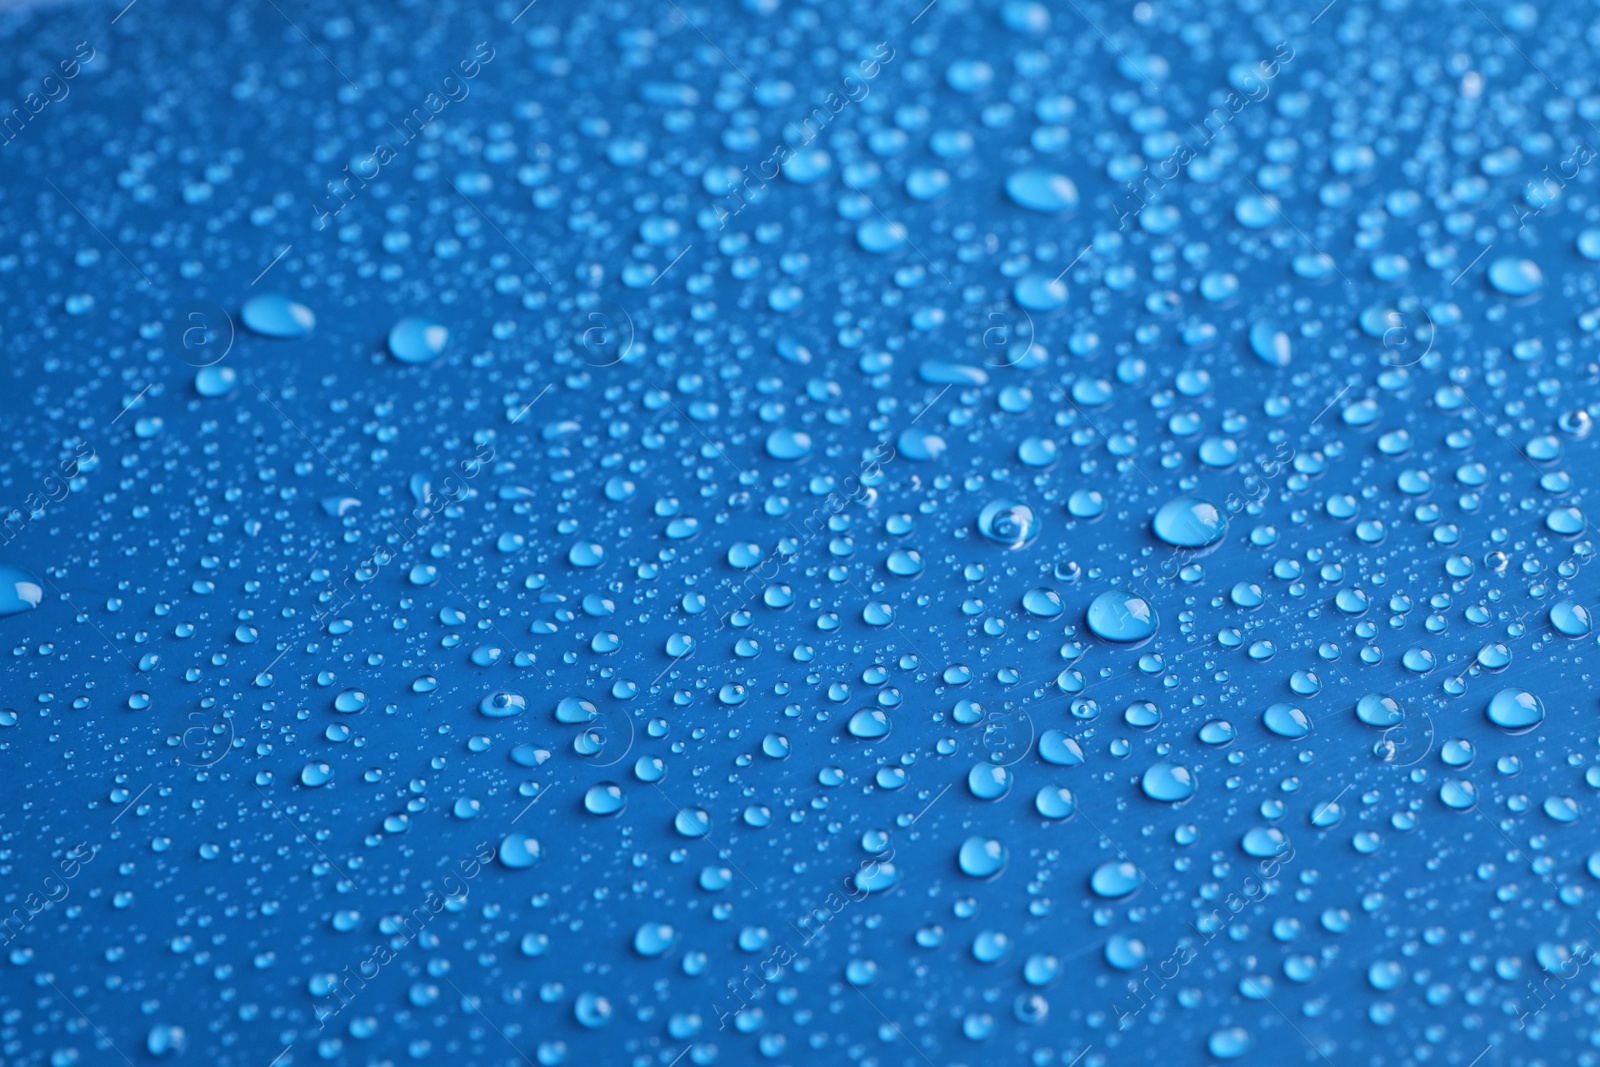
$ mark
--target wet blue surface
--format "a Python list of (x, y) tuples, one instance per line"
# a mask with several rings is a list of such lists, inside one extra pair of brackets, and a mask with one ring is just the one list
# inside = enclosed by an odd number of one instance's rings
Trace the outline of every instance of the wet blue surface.
[(1595, 22), (1580, 6), (934, 3), (239, 5), (145, 1), (0, 16), (0, 348), (4, 351), (0, 624), (11, 650), (1, 700), (0, 1058), (6, 1063), (896, 1064), (1592, 1064), (1600, 1061), (1591, 947), (1599, 940), (1591, 489), (1600, 385), (1600, 204), (1593, 203)]

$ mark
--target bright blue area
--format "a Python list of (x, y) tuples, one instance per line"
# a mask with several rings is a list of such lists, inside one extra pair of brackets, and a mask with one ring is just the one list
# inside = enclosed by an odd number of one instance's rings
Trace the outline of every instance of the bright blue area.
[(6, 1064), (746, 1064), (1597, 1064), (1590, 948), (1599, 938), (1591, 504), (1600, 387), (1593, 27), (1579, 6), (1068, 4), (635, 3), (246, 5), (145, 0), (0, 17), (0, 348), (4, 355), (0, 625), (11, 652), (0, 695), (0, 1059)]

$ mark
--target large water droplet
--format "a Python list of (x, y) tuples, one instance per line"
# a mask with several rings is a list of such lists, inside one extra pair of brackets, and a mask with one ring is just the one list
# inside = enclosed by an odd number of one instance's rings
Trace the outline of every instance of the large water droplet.
[(1559, 602), (1552, 606), (1549, 612), (1549, 618), (1552, 626), (1564, 636), (1576, 638), (1585, 636), (1590, 632), (1592, 625), (1590, 613), (1585, 606), (1573, 601), (1568, 600)]
[(1373, 693), (1362, 696), (1355, 705), (1355, 714), (1362, 723), (1374, 727), (1387, 728), (1398, 724), (1404, 720), (1405, 716), (1398, 701), (1386, 694)]
[(1486, 714), (1490, 721), (1501, 728), (1514, 733), (1522, 733), (1537, 726), (1544, 720), (1545, 712), (1543, 703), (1537, 696), (1523, 689), (1507, 688), (1495, 694), (1487, 705)]
[(1263, 712), (1262, 720), (1267, 729), (1278, 736), (1290, 739), (1299, 739), (1308, 736), (1312, 730), (1313, 724), (1309, 715), (1299, 707), (1286, 703), (1274, 703)]
[(1441, 801), (1447, 806), (1456, 810), (1468, 810), (1477, 803), (1477, 789), (1469, 779), (1448, 779), (1442, 783), (1439, 793)]
[(1113, 590), (1101, 594), (1092, 601), (1086, 614), (1087, 626), (1098, 636), (1108, 641), (1123, 643), (1132, 643), (1146, 640), (1157, 632), (1159, 621), (1153, 606), (1143, 598), (1131, 592)]
[(1219, 1059), (1236, 1059), (1248, 1052), (1252, 1043), (1250, 1035), (1244, 1028), (1238, 1026), (1215, 1030), (1208, 1039), (1207, 1048), (1211, 1055)]
[(978, 518), (978, 528), (983, 535), (990, 540), (1013, 549), (1021, 548), (1032, 542), (1040, 533), (1040, 524), (1032, 509), (1026, 505), (1007, 500), (993, 501), (984, 507)]
[(1539, 267), (1530, 259), (1511, 257), (1501, 257), (1490, 263), (1487, 274), (1490, 285), (1496, 290), (1508, 296), (1523, 297), (1538, 292), (1544, 285), (1543, 275)]
[(678, 936), (677, 931), (668, 924), (656, 922), (646, 922), (639, 926), (635, 934), (633, 943), (636, 952), (647, 958), (660, 956), (671, 950), (677, 942)]
[(1289, 335), (1272, 322), (1263, 320), (1253, 325), (1249, 335), (1249, 341), (1252, 352), (1263, 362), (1271, 366), (1282, 367), (1289, 365), (1291, 358), (1291, 341)]
[(1053, 215), (1062, 215), (1075, 211), (1079, 203), (1079, 193), (1071, 179), (1064, 174), (1037, 168), (1028, 168), (1013, 173), (1006, 179), (1005, 188), (1010, 199), (1020, 206), (1036, 212)]
[(1046, 819), (1059, 820), (1069, 818), (1076, 810), (1075, 798), (1066, 786), (1048, 785), (1040, 788), (1035, 797), (1035, 810)]
[(1227, 519), (1223, 510), (1214, 504), (1195, 497), (1183, 496), (1169, 501), (1158, 510), (1152, 521), (1152, 531), (1163, 541), (1176, 547), (1197, 548), (1213, 545), (1222, 539), (1227, 530)]
[(584, 794), (584, 808), (592, 814), (606, 816), (618, 814), (626, 808), (626, 797), (621, 787), (615, 782), (602, 782), (590, 787)]
[(864, 739), (878, 739), (888, 735), (891, 728), (891, 719), (881, 708), (864, 708), (853, 714), (847, 725), (847, 730), (853, 736)]
[(244, 325), (253, 332), (268, 337), (286, 339), (302, 337), (309, 333), (315, 325), (315, 317), (310, 308), (285, 296), (277, 294), (265, 294), (248, 299), (241, 309), (241, 319)]
[(1134, 864), (1125, 860), (1103, 862), (1091, 875), (1090, 883), (1092, 890), (1099, 896), (1110, 899), (1116, 899), (1128, 896), (1139, 888), (1142, 876)]
[(980, 836), (973, 836), (966, 839), (959, 849), (958, 862), (961, 870), (970, 877), (986, 879), (997, 876), (1004, 868), (1008, 859), (1008, 852), (999, 840)]
[(395, 359), (408, 364), (419, 364), (429, 362), (441, 355), (448, 343), (450, 334), (448, 328), (431, 320), (418, 317), (406, 317), (397, 322), (391, 329), (388, 336), (388, 346)]
[(504, 836), (498, 851), (498, 857), (502, 865), (511, 869), (522, 869), (534, 866), (542, 857), (542, 847), (536, 839), (528, 835), (519, 833), (512, 833)]
[(1050, 729), (1041, 734), (1038, 745), (1040, 757), (1047, 762), (1060, 766), (1080, 766), (1084, 761), (1083, 751), (1078, 742), (1060, 730)]
[(1241, 847), (1247, 855), (1258, 858), (1266, 858), (1278, 856), (1284, 853), (1288, 847), (1288, 838), (1282, 830), (1275, 827), (1255, 827), (1246, 832), (1241, 840)]
[(41, 603), (44, 597), (43, 587), (35, 576), (22, 568), (12, 565), (0, 565), (0, 617), (10, 616), (34, 609)]
[(1182, 765), (1163, 761), (1152, 765), (1143, 775), (1141, 786), (1145, 794), (1152, 799), (1169, 802), (1178, 802), (1191, 798), (1197, 790), (1197, 783), (1191, 771)]
[(797, 460), (809, 454), (812, 449), (812, 437), (803, 431), (780, 427), (770, 432), (765, 445), (767, 453), (775, 459), (786, 460)]
[(521, 714), (526, 710), (527, 704), (526, 698), (519, 693), (501, 690), (490, 693), (483, 697), (478, 706), (480, 713), (486, 717), (496, 719), (513, 717)]

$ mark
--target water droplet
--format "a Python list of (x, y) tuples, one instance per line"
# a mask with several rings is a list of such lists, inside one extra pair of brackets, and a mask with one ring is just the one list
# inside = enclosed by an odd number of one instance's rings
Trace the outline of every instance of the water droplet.
[(602, 782), (590, 787), (584, 794), (584, 808), (592, 814), (606, 816), (618, 814), (626, 808), (626, 797), (621, 787), (613, 782)]
[(1182, 765), (1163, 761), (1153, 765), (1146, 770), (1141, 781), (1141, 786), (1145, 795), (1155, 800), (1169, 802), (1180, 802), (1193, 797), (1197, 789), (1197, 783), (1191, 771)]
[(1101, 594), (1092, 601), (1086, 614), (1086, 622), (1091, 631), (1105, 640), (1120, 643), (1132, 643), (1146, 640), (1157, 632), (1159, 621), (1153, 606), (1141, 597), (1131, 592), (1113, 590)]
[(1249, 1032), (1238, 1026), (1214, 1030), (1208, 1039), (1207, 1048), (1211, 1055), (1219, 1059), (1237, 1059), (1249, 1051), (1252, 1041)]
[(1006, 500), (998, 500), (985, 506), (979, 516), (977, 524), (980, 532), (988, 539), (1013, 549), (1023, 548), (1039, 536), (1040, 525), (1032, 509), (1026, 505)]
[(1267, 729), (1278, 736), (1290, 739), (1300, 739), (1308, 736), (1314, 727), (1310, 716), (1297, 706), (1286, 703), (1274, 703), (1263, 712), (1262, 720)]
[(1021, 605), (1029, 614), (1040, 618), (1051, 619), (1058, 617), (1064, 612), (1065, 606), (1062, 597), (1055, 590), (1043, 587), (1037, 587), (1024, 594)]
[(1272, 322), (1263, 320), (1253, 325), (1249, 335), (1249, 341), (1252, 352), (1263, 362), (1271, 366), (1282, 367), (1288, 366), (1291, 360), (1291, 341), (1289, 335)]
[(997, 876), (1005, 867), (1008, 860), (1008, 852), (998, 839), (976, 836), (968, 837), (960, 847), (958, 861), (961, 870), (971, 877), (985, 879)]
[(265, 294), (248, 299), (241, 308), (240, 316), (243, 323), (249, 330), (263, 336), (282, 339), (300, 338), (309, 334), (315, 325), (315, 316), (310, 308), (285, 296), (277, 294)]
[(497, 854), (502, 865), (510, 869), (522, 869), (534, 866), (542, 857), (542, 847), (537, 840), (525, 834), (511, 833), (503, 838)]
[(527, 706), (526, 698), (521, 694), (516, 692), (502, 690), (489, 693), (481, 699), (478, 709), (483, 716), (494, 719), (514, 717), (523, 713)]
[(712, 829), (711, 819), (708, 813), (701, 809), (695, 808), (687, 808), (679, 811), (674, 820), (674, 826), (678, 833), (684, 837), (697, 838), (708, 836)]
[(38, 579), (23, 568), (12, 565), (0, 564), (0, 617), (15, 615), (36, 608), (44, 600), (44, 590)]
[(876, 708), (863, 708), (852, 715), (847, 724), (847, 730), (853, 736), (864, 739), (876, 739), (886, 737), (891, 730), (891, 720), (883, 710)]
[(678, 938), (677, 932), (671, 925), (657, 922), (647, 922), (640, 925), (635, 934), (633, 943), (635, 951), (647, 958), (658, 957), (668, 952), (676, 945)]
[(974, 797), (981, 800), (992, 801), (1002, 799), (1009, 793), (1014, 781), (1011, 771), (1006, 767), (986, 763), (974, 765), (969, 772), (968, 779), (969, 790)]
[(1064, 786), (1048, 785), (1040, 788), (1035, 797), (1035, 808), (1040, 815), (1048, 819), (1057, 820), (1069, 818), (1076, 810), (1075, 799), (1070, 790)]
[(1457, 810), (1468, 810), (1477, 802), (1477, 790), (1471, 781), (1463, 779), (1448, 779), (1441, 784), (1439, 793), (1441, 801), (1448, 807)]
[(1090, 880), (1091, 889), (1099, 896), (1110, 899), (1118, 899), (1130, 895), (1139, 888), (1142, 876), (1135, 865), (1125, 860), (1116, 860), (1103, 863), (1095, 869)]
[(1111, 936), (1106, 943), (1104, 954), (1107, 963), (1115, 969), (1123, 971), (1133, 971), (1143, 967), (1148, 957), (1148, 950), (1141, 940), (1119, 933)]
[(1355, 706), (1356, 717), (1363, 723), (1369, 726), (1384, 728), (1396, 725), (1403, 721), (1405, 716), (1397, 700), (1385, 694), (1374, 693), (1361, 696)]
[(1510, 732), (1523, 733), (1536, 727), (1544, 720), (1545, 710), (1542, 701), (1535, 695), (1525, 690), (1514, 688), (1506, 688), (1495, 694), (1491, 699), (1486, 710), (1487, 716), (1492, 723)]
[(1070, 178), (1060, 173), (1037, 168), (1028, 168), (1013, 173), (1006, 180), (1005, 186), (1007, 194), (1014, 203), (1029, 210), (1050, 215), (1065, 215), (1077, 210), (1079, 197), (1077, 188)]
[(1490, 285), (1496, 290), (1508, 296), (1525, 297), (1537, 292), (1544, 287), (1544, 279), (1540, 268), (1530, 259), (1511, 257), (1502, 257), (1494, 260), (1488, 267), (1487, 275)]
[(785, 428), (778, 428), (771, 431), (767, 438), (765, 447), (768, 454), (778, 460), (797, 460), (811, 453), (812, 447), (812, 439), (810, 435), (802, 431)]
[(1193, 497), (1183, 496), (1169, 501), (1158, 510), (1152, 521), (1152, 530), (1160, 540), (1177, 547), (1198, 548), (1214, 545), (1226, 535), (1227, 521), (1224, 511), (1212, 503)]
[(1084, 762), (1083, 750), (1077, 741), (1059, 730), (1051, 729), (1043, 732), (1040, 737), (1038, 747), (1040, 757), (1047, 762), (1059, 766), (1078, 766)]
[(1549, 612), (1549, 619), (1553, 627), (1564, 636), (1576, 638), (1588, 635), (1592, 627), (1590, 613), (1586, 607), (1574, 601), (1561, 601), (1552, 606)]
[(450, 333), (447, 327), (431, 320), (417, 317), (406, 317), (397, 322), (391, 329), (388, 336), (388, 346), (393, 357), (403, 363), (418, 364), (430, 362), (442, 354), (449, 341)]
[(1282, 830), (1275, 827), (1254, 827), (1246, 832), (1241, 840), (1241, 847), (1246, 854), (1258, 858), (1268, 858), (1282, 855), (1289, 847), (1288, 838)]
[(204, 398), (215, 398), (227, 395), (235, 389), (239, 382), (239, 373), (232, 367), (224, 364), (202, 367), (197, 371), (194, 381), (195, 392)]
[(369, 706), (369, 699), (363, 691), (355, 689), (347, 689), (338, 694), (333, 701), (333, 706), (336, 711), (347, 714), (360, 712)]

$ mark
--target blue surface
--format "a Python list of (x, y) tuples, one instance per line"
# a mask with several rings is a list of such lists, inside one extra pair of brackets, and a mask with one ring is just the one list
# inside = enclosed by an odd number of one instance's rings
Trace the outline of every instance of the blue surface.
[(1579, 5), (910, 3), (264, 5), (142, 0), (0, 15), (0, 342), (5, 356), (0, 622), (12, 651), (0, 700), (1, 1060), (8, 1064), (844, 1064), (1597, 1064), (1592, 946), (1599, 940), (1591, 505), (1600, 383), (1593, 16)]

